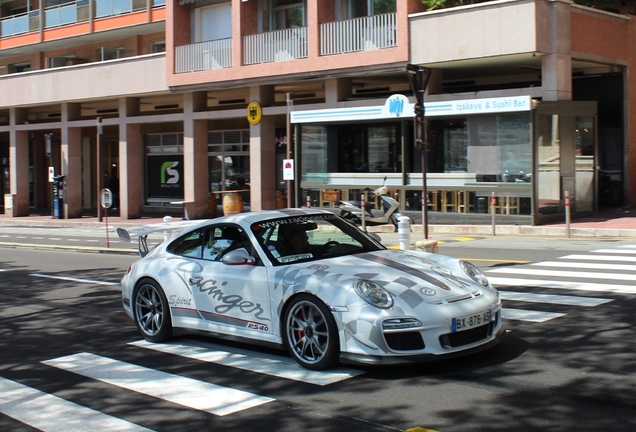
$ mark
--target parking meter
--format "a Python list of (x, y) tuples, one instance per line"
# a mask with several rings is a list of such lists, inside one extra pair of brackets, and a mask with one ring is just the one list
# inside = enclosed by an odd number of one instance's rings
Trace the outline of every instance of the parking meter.
[(59, 175), (53, 177), (53, 190), (54, 218), (59, 219), (63, 218), (64, 189), (64, 181), (65, 175)]

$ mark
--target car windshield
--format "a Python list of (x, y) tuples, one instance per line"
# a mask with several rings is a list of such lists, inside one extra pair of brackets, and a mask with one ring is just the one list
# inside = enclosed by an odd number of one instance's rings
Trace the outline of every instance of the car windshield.
[(273, 265), (280, 265), (300, 261), (311, 261), (345, 255), (381, 250), (385, 248), (361, 230), (333, 214), (319, 214), (288, 217), (258, 222), (251, 226), (252, 231)]

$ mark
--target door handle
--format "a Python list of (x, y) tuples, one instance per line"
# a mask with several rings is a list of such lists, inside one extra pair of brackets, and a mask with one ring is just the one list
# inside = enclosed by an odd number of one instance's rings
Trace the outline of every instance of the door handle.
[(188, 280), (188, 283), (191, 285), (197, 285), (201, 282), (203, 278), (200, 276), (190, 276)]

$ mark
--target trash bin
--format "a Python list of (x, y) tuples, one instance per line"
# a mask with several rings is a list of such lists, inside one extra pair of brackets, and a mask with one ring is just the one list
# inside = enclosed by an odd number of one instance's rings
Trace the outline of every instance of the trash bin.
[(487, 213), (487, 198), (485, 197), (479, 197), (477, 200), (477, 212), (480, 213)]

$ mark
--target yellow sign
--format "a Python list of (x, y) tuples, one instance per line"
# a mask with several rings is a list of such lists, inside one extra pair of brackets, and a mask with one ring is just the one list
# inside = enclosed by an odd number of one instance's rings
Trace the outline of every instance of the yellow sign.
[(248, 105), (247, 110), (247, 118), (250, 124), (254, 125), (258, 125), (260, 123), (262, 116), (262, 109), (259, 103), (254, 101)]

